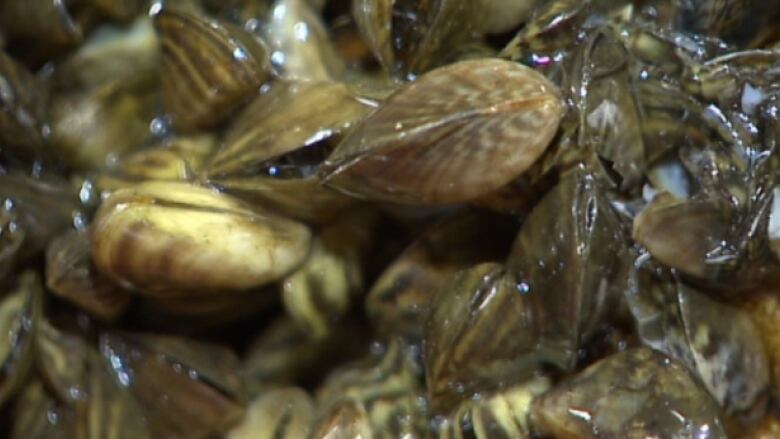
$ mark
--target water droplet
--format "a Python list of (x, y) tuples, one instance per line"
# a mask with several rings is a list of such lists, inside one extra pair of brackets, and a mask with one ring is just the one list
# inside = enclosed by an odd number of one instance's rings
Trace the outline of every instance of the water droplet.
[(159, 14), (163, 7), (163, 2), (161, 1), (154, 1), (150, 6), (148, 15), (150, 16), (154, 16), (158, 14)]
[(448, 387), (449, 387), (455, 392), (459, 394), (461, 394), (465, 392), (465, 387), (462, 382), (455, 381), (453, 381), (448, 383)]
[(271, 56), (271, 60), (274, 65), (276, 66), (280, 66), (284, 65), (285, 61), (286, 58), (284, 53), (280, 51), (274, 51)]
[(165, 117), (156, 117), (151, 120), (149, 127), (150, 131), (152, 135), (160, 137), (164, 136), (168, 133), (170, 129), (170, 125), (168, 119)]
[(47, 410), (47, 420), (50, 424), (55, 425), (57, 424), (58, 420), (58, 416), (57, 412), (51, 409)]
[(382, 343), (378, 341), (373, 341), (370, 345), (370, 351), (372, 355), (379, 356), (384, 354), (386, 349), (385, 345)]
[(90, 180), (85, 180), (81, 186), (79, 193), (79, 198), (82, 204), (90, 204), (94, 199), (94, 186)]
[(242, 48), (238, 47), (236, 47), (233, 51), (232, 55), (235, 60), (240, 61), (244, 61), (248, 59), (248, 55), (247, 54)]
[(521, 295), (525, 295), (529, 293), (531, 289), (529, 284), (525, 282), (520, 282), (520, 283), (516, 285), (517, 292), (521, 294)]
[(88, 226), (88, 219), (84, 216), (82, 212), (78, 211), (73, 213), (73, 224), (74, 228), (78, 231), (85, 231)]
[(69, 395), (71, 399), (79, 401), (84, 400), (86, 396), (85, 392), (80, 388), (77, 386), (71, 386), (68, 390), (68, 395)]
[(293, 32), (296, 38), (302, 41), (307, 41), (309, 34), (309, 30), (307, 24), (304, 22), (297, 22), (293, 27)]

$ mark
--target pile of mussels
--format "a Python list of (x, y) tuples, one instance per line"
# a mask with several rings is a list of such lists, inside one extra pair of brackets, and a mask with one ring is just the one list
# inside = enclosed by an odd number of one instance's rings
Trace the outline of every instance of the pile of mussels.
[(780, 438), (780, 26), (780, 0), (0, 0), (0, 436), (14, 439), (299, 438)]

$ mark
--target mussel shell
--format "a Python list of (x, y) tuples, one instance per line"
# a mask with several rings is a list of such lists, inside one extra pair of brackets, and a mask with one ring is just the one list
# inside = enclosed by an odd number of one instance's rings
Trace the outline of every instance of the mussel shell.
[(96, 266), (112, 279), (153, 296), (209, 295), (245, 291), (273, 281), (285, 275), (302, 263), (309, 251), (310, 233), (305, 226), (243, 203), (209, 189), (186, 183), (164, 182), (146, 182), (131, 188), (116, 191), (103, 201), (92, 226), (92, 255)]
[(330, 39), (328, 31), (319, 14), (313, 9), (308, 0), (278, 0), (273, 3), (268, 24), (263, 28), (266, 39), (272, 52), (271, 59), (272, 64), (282, 78), (290, 80), (323, 81), (340, 78), (344, 74), (345, 67)]
[(326, 184), (348, 194), (377, 201), (410, 204), (447, 204), (467, 201), (500, 188), (528, 170), (547, 148), (557, 131), (564, 109), (556, 87), (539, 73), (518, 64), (497, 59), (484, 59), (458, 62), (432, 71), (401, 87), (375, 112), (361, 122), (340, 144), (322, 167), (320, 174)]
[[(56, 67), (54, 75), (54, 80), (58, 89), (89, 89), (104, 83), (157, 73), (157, 68), (160, 61), (160, 48), (158, 39), (149, 17), (140, 17), (128, 28), (124, 28), (107, 25), (95, 30), (78, 50)], [(114, 1), (114, 3), (127, 3), (122, 1), (105, 0), (96, 1)]]
[(758, 0), (691, 0), (683, 2), (676, 2), (677, 20), (677, 26), (682, 30), (726, 39), (730, 42), (746, 46), (753, 46), (765, 39), (773, 30), (771, 26), (780, 9), (775, 3)]
[(426, 326), (424, 339), (426, 383), (432, 410), (436, 413), (447, 413), (477, 393), (489, 392), (528, 379), (547, 361), (554, 362), (567, 353), (539, 343), (539, 335), (535, 329), (536, 317), (500, 264), (484, 263), (458, 273), (439, 291), (431, 305), (431, 310)]
[(536, 400), (532, 412), (532, 419), (537, 432), (558, 437), (596, 438), (607, 437), (639, 438), (644, 437), (681, 437), (722, 438), (726, 437), (716, 404), (688, 373), (684, 366), (650, 349), (642, 348), (613, 355), (593, 365), (571, 378)]
[(194, 181), (203, 169), (207, 160), (211, 157), (216, 148), (216, 141), (215, 136), (208, 134), (193, 136), (175, 136), (164, 140), (151, 147), (134, 152), (126, 156), (113, 166), (111, 166), (95, 178), (95, 184), (100, 192), (108, 192), (122, 188), (130, 187), (137, 183), (149, 180), (174, 181)]
[(503, 33), (511, 30), (525, 21), (529, 16), (534, 4), (534, 0), (482, 0), (474, 3), (481, 3), (479, 12), (476, 16), (471, 18), (476, 22), (476, 32), (492, 34)]
[(135, 307), (129, 312), (138, 322), (152, 328), (186, 334), (195, 334), (206, 333), (236, 322), (245, 321), (265, 310), (275, 303), (278, 295), (277, 288), (271, 285), (244, 292), (201, 297), (194, 301), (189, 297), (142, 297), (136, 300)]
[(274, 320), (249, 346), (243, 367), (243, 373), (246, 379), (249, 396), (259, 396), (270, 387), (292, 385), (296, 383), (312, 383), (319, 382), (325, 373), (336, 365), (361, 353), (367, 340), (362, 334), (368, 335), (364, 328), (353, 323), (344, 322), (323, 339), (313, 339), (287, 316)]
[(326, 249), (320, 241), (315, 238), (309, 257), (299, 269), (283, 280), (282, 298), (286, 311), (301, 328), (312, 338), (319, 339), (326, 337), (332, 328), (349, 309), (351, 296), (356, 293), (362, 280), (360, 266), (355, 266), (340, 255)]
[(77, 416), (73, 409), (47, 393), (43, 383), (39, 380), (34, 380), (26, 385), (17, 398), (13, 412), (13, 427), (9, 435), (10, 439), (69, 439), (77, 437)]
[(384, 271), (375, 282), (366, 299), (366, 310), (374, 325), (382, 334), (400, 334), (413, 339), (421, 339), (432, 300), (438, 291), (455, 272), (483, 262), (497, 262), (505, 259), (509, 249), (509, 237), (516, 231), (516, 224), (510, 219), (477, 212), (466, 212), (438, 221), (429, 227), (394, 261)]
[(134, 77), (108, 82), (90, 89), (58, 94), (53, 97), (50, 110), (52, 130), (50, 142), (67, 164), (81, 170), (92, 170), (104, 168), (110, 161), (139, 147), (152, 138), (153, 134), (150, 130), (150, 124), (156, 115), (160, 99), (159, 88), (155, 77), (148, 72)]
[(591, 0), (558, 0), (554, 1), (536, 2), (527, 22), (517, 35), (502, 51), (501, 56), (515, 60), (525, 60), (533, 54), (549, 54), (560, 48), (567, 48), (576, 40), (575, 36), (590, 11)]
[(26, 379), (33, 370), (35, 351), (35, 342), (42, 313), (43, 292), (39, 277), (34, 272), (28, 271), (18, 277), (15, 288), (0, 301), (0, 368), (0, 405), (4, 405), (24, 383)]
[[(667, 277), (660, 277), (644, 267), (632, 276), (631, 286), (627, 295), (627, 301), (635, 318), (640, 339), (644, 344), (673, 358), (688, 367), (725, 413), (741, 417), (748, 424), (763, 416), (769, 384), (769, 365), (766, 352), (758, 330), (747, 313), (735, 307), (716, 301), (703, 292)], [(742, 379), (726, 378), (738, 376)]]
[(707, 261), (723, 243), (730, 241), (729, 236), (731, 220), (731, 211), (717, 200), (680, 200), (668, 194), (659, 194), (639, 214), (634, 221), (633, 230), (633, 237), (636, 242), (646, 247), (655, 259), (682, 272), (698, 278), (707, 278), (717, 275), (718, 266)]
[(314, 439), (345, 438), (358, 438), (373, 439), (375, 436), (373, 427), (371, 425), (368, 413), (365, 407), (357, 402), (351, 401), (341, 403), (332, 409), (321, 419), (316, 423), (309, 438)]
[(322, 431), (324, 425), (336, 424), (330, 428), (342, 429), (355, 427), (354, 422), (378, 437), (421, 437), (426, 430), (427, 404), (420, 385), (419, 352), (416, 347), (394, 339), (386, 346), (386, 350), (378, 356), (373, 356), (358, 364), (341, 368), (333, 372), (318, 390), (317, 399), (323, 410), (323, 416), (315, 431)]
[[(136, 400), (133, 394), (126, 385), (129, 375), (116, 375), (115, 364), (123, 367), (123, 363), (117, 363), (113, 364), (103, 358), (96, 352), (89, 350), (89, 369), (84, 378), (88, 394), (85, 407), (80, 415), (82, 426), (86, 436), (92, 438), (114, 437), (118, 439), (151, 439), (158, 436), (150, 423), (155, 421), (154, 417), (147, 417), (142, 408), (142, 401)], [(127, 370), (120, 368), (119, 373)]]
[(71, 13), (69, 3), (58, 0), (9, 0), (0, 5), (0, 24), (8, 40), (26, 48), (21, 54), (32, 62), (39, 63), (51, 56), (59, 54), (62, 50), (73, 46), (81, 42), (84, 34), (84, 28)]
[(567, 371), (573, 368), (580, 345), (586, 343), (609, 312), (615, 312), (627, 283), (627, 262), (628, 240), (599, 182), (594, 175), (583, 169), (576, 169), (561, 177), (560, 181), (536, 206), (524, 223), (515, 241), (507, 266), (513, 277), (518, 297), (533, 314), (531, 319), (539, 338), (538, 343), (549, 351), (556, 352), (553, 363)]
[(413, 73), (421, 73), (438, 66), (450, 47), (472, 38), (479, 19), (484, 16), (480, 10), (481, 4), (477, 1), (465, 2), (448, 0), (402, 1), (380, 0), (353, 0), (352, 5), (352, 12), (358, 28), (374, 54), (389, 73), (403, 77)]
[(145, 2), (141, 0), (89, 0), (89, 2), (92, 6), (111, 19), (116, 21), (125, 22), (130, 20), (137, 16), (141, 12)]
[(288, 217), (314, 225), (328, 223), (357, 203), (353, 199), (338, 192), (323, 186), (316, 176), (305, 178), (285, 179), (258, 176), (251, 178), (222, 178), (208, 181), (209, 183), (225, 193), (252, 204), (262, 206), (267, 209)]
[(758, 330), (759, 336), (763, 343), (769, 362), (771, 378), (772, 392), (772, 396), (780, 395), (780, 332), (778, 332), (778, 327), (775, 323), (780, 316), (780, 295), (777, 294), (774, 288), (764, 290), (760, 290), (748, 295), (740, 302), (739, 306), (749, 314)]
[(349, 198), (321, 186), (313, 175), (322, 161), (315, 156), (328, 153), (330, 142), (334, 142), (373, 109), (376, 104), (372, 100), (362, 98), (343, 84), (328, 82), (311, 84), (276, 82), (269, 92), (256, 98), (231, 125), (227, 132), (222, 148), (218, 151), (206, 169), (206, 178), (208, 182), (231, 194), (254, 203), (258, 203), (292, 217), (315, 223), (327, 222), (349, 203)]
[(84, 232), (70, 231), (51, 241), (46, 254), (46, 285), (51, 292), (71, 302), (93, 315), (105, 320), (113, 320), (122, 314), (131, 300), (131, 295), (97, 271), (91, 259), (90, 244), (88, 234)]
[(734, 307), (712, 300), (705, 293), (681, 286), (679, 292), (680, 313), (683, 320), (698, 375), (703, 383), (719, 404), (729, 415), (743, 415), (748, 425), (763, 417), (770, 380), (769, 373), (769, 364), (759, 330), (748, 314)]
[(268, 92), (257, 97), (230, 125), (221, 148), (210, 162), (207, 172), (211, 179), (256, 175), (258, 168), (262, 169), (264, 163), (296, 150), (333, 138), (347, 131), (379, 105), (368, 99), (364, 99), (355, 91), (343, 84), (332, 82), (305, 83), (297, 82), (276, 82)]
[(39, 324), (36, 351), (38, 369), (43, 379), (59, 400), (75, 405), (85, 402), (89, 396), (87, 377), (90, 372), (90, 355), (94, 355), (93, 350), (88, 346), (87, 341), (76, 335), (59, 330), (43, 318)]
[(162, 49), (161, 79), (165, 106), (175, 127), (181, 130), (192, 130), (217, 126), (258, 89), (269, 76), (268, 53), (263, 43), (239, 28), (182, 10), (165, 7), (154, 16), (154, 24), (159, 36)]
[(202, 438), (224, 432), (239, 421), (244, 411), (244, 395), (242, 378), (238, 375), (239, 365), (237, 357), (227, 348), (176, 337), (118, 333), (108, 333), (101, 336), (100, 347), (103, 360), (110, 369), (113, 376), (137, 402), (148, 424), (151, 437), (190, 438)]
[(44, 250), (49, 241), (75, 222), (79, 218), (83, 219), (83, 214), (78, 208), (78, 198), (74, 189), (68, 183), (57, 178), (32, 178), (17, 172), (0, 175), (0, 199), (3, 203), (0, 213), (0, 226), (3, 233), (0, 242), (0, 279), (11, 274), (13, 269), (19, 267), (29, 259)]
[(9, 154), (12, 158), (31, 162), (37, 159), (44, 159), (51, 160), (51, 155), (45, 145), (45, 132), (48, 120), (47, 115), (48, 91), (27, 69), (1, 50), (0, 51), (0, 101), (0, 141), (9, 149), (3, 151), (1, 156), (7, 159)]
[(621, 178), (621, 191), (636, 190), (642, 179), (646, 166), (645, 147), (642, 135), (640, 114), (628, 60), (630, 54), (620, 42), (606, 33), (597, 33), (588, 43), (588, 48), (583, 55), (581, 89), (585, 93), (580, 104), (581, 134), (579, 141), (581, 146), (587, 145), (597, 151), (599, 155), (613, 164), (612, 168)]
[(466, 402), (443, 421), (438, 423), (434, 437), (438, 439), (450, 439), (470, 437), (477, 439), (503, 439), (532, 437), (532, 427), (530, 419), (530, 414), (533, 400), (551, 389), (551, 383), (548, 377), (540, 377), (519, 385), (505, 389), (493, 394), (481, 396), (478, 400)]

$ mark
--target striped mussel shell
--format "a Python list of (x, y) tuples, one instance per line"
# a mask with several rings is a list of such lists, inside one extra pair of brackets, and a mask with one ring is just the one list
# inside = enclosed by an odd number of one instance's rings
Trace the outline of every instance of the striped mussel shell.
[(754, 47), (767, 40), (768, 36), (775, 32), (772, 28), (780, 10), (780, 6), (777, 2), (758, 0), (690, 0), (692, 1), (675, 2), (677, 25), (681, 30), (722, 38), (729, 42)]
[(362, 362), (336, 370), (329, 376), (317, 391), (317, 399), (323, 411), (315, 431), (320, 432), (311, 436), (317, 438), (329, 438), (328, 431), (352, 431), (358, 425), (364, 431), (372, 432), (375, 437), (395, 438), (400, 437), (422, 437), (427, 427), (428, 404), (421, 384), (422, 368), (420, 362), (420, 351), (418, 346), (395, 338)]
[(19, 277), (15, 286), (0, 302), (0, 408), (18, 391), (31, 372), (34, 360), (35, 342), (38, 325), (42, 311), (43, 290), (38, 275), (33, 272), (26, 272)]
[(237, 27), (185, 11), (172, 8), (161, 8), (154, 17), (154, 25), (159, 35), (162, 49), (161, 75), (164, 103), (175, 127), (183, 132), (216, 126), (222, 122), (262, 85), (269, 78), (270, 68), (267, 50), (263, 42)]
[(239, 361), (233, 351), (221, 345), (197, 341), (182, 337), (135, 333), (109, 332), (101, 335), (99, 343), (102, 362), (114, 380), (138, 405), (148, 428), (149, 436), (155, 438), (205, 438), (218, 437), (238, 423), (243, 416), (246, 403), (243, 380), (239, 373)]
[(340, 83), (330, 82), (313, 83), (278, 81), (266, 92), (256, 97), (229, 126), (222, 145), (208, 165), (205, 172), (207, 181), (225, 192), (253, 203), (261, 204), (284, 215), (311, 223), (320, 224), (331, 220), (352, 202), (349, 198), (321, 185), (315, 174), (326, 157), (346, 133), (376, 107), (376, 101), (362, 98), (356, 91)]
[(217, 295), (244, 292), (277, 280), (298, 267), (308, 255), (310, 244), (310, 232), (306, 226), (203, 187), (187, 183), (158, 181), (144, 183), (114, 192), (105, 199), (94, 220), (92, 231), (92, 257), (99, 270), (113, 280), (153, 297), (190, 297), (194, 294)]
[(305, 262), (282, 282), (282, 300), (289, 315), (313, 338), (323, 338), (333, 331), (337, 325), (348, 312), (352, 303), (363, 289), (364, 263), (377, 229), (378, 215), (372, 210), (366, 210), (342, 216), (322, 228), (317, 238), (313, 240), (311, 252)]
[(82, 17), (78, 17), (74, 14), (72, 2), (57, 0), (8, 0), (0, 4), (0, 26), (10, 46), (21, 46), (25, 48), (17, 53), (28, 62), (35, 64), (41, 64), (52, 56), (61, 54), (63, 50), (74, 46), (82, 42), (85, 31)]
[(442, 418), (437, 422), (436, 439), (460, 439), (468, 437), (473, 437), (477, 439), (501, 439), (524, 438), (532, 437), (532, 427), (530, 417), (532, 404), (535, 399), (549, 390), (552, 384), (549, 378), (542, 376), (529, 381), (474, 400), (465, 402), (449, 416)]
[(88, 233), (71, 230), (50, 241), (46, 254), (46, 283), (49, 290), (54, 294), (74, 304), (99, 319), (110, 321), (119, 317), (130, 303), (131, 295), (99, 272), (92, 263)]

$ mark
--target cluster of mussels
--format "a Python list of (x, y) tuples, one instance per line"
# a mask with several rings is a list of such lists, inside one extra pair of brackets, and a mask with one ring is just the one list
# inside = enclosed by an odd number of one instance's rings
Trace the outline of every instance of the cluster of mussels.
[(0, 0), (0, 436), (13, 439), (514, 438), (780, 438), (780, 26), (779, 0)]

